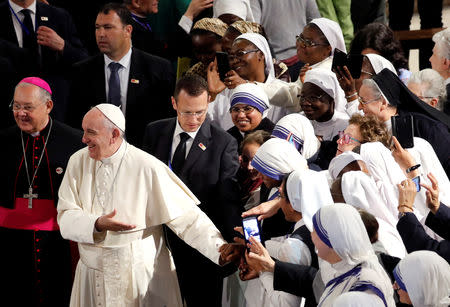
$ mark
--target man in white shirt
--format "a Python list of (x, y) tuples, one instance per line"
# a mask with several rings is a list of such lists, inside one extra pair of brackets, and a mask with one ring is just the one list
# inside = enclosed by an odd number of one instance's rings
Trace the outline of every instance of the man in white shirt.
[(131, 14), (124, 4), (111, 3), (105, 5), (98, 14), (95, 25), (95, 32), (97, 44), (101, 53), (75, 65), (71, 94), (70, 111), (67, 123), (75, 127), (79, 127), (84, 114), (93, 106), (101, 102), (105, 102), (120, 106), (127, 120), (126, 138), (130, 143), (137, 146), (141, 145), (145, 125), (149, 122), (164, 118), (171, 115), (170, 98), (174, 83), (174, 76), (170, 63), (166, 60), (146, 53), (132, 47), (131, 38), (133, 29), (132, 24), (133, 20)]

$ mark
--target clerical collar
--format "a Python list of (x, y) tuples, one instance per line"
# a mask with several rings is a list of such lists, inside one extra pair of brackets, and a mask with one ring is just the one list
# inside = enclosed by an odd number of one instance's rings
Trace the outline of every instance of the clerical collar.
[(192, 139), (195, 139), (196, 135), (198, 132), (201, 126), (200, 124), (200, 126), (196, 131), (192, 132), (188, 132), (184, 131), (180, 125), (179, 126), (178, 118), (176, 121), (176, 125), (174, 133), (174, 137), (182, 133), (182, 132), (186, 132)]
[[(15, 13), (17, 14), (19, 12), (24, 8), (16, 4), (10, 0), (8, 0), (9, 3), (14, 12)], [(31, 5), (26, 8), (26, 9), (30, 10), (33, 14), (36, 14), (36, 1), (34, 1)]]
[(105, 54), (104, 55), (104, 59), (105, 67), (108, 67), (110, 63), (115, 62), (121, 64), (123, 67), (128, 68), (130, 65), (132, 49), (131, 46), (128, 51), (120, 60), (116, 62), (111, 59)]
[(33, 133), (26, 133), (29, 135), (33, 137), (33, 138), (41, 135), (41, 134), (45, 136), (46, 135), (49, 128), (50, 118), (49, 116), (46, 126), (40, 131), (35, 132)]
[(123, 139), (122, 138), (122, 143), (117, 151), (109, 157), (102, 159), (101, 160), (102, 163), (107, 164), (114, 164), (120, 162), (125, 153), (126, 145), (127, 142)]

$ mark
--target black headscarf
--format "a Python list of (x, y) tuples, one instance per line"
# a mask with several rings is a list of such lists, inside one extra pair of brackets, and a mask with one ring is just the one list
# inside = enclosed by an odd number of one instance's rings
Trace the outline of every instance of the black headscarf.
[(397, 107), (397, 109), (407, 112), (413, 112), (420, 113), (445, 124), (450, 130), (450, 117), (444, 113), (434, 108), (421, 100), (409, 90), (403, 82), (393, 72), (386, 68), (372, 78), (377, 84), (383, 94), (387, 99), (390, 105)]

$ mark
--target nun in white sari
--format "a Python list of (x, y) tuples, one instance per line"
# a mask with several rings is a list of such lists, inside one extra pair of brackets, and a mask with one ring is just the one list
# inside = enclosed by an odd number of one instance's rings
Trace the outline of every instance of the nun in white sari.
[(333, 302), (332, 307), (383, 307), (384, 305), (383, 301), (379, 297), (374, 294), (363, 292), (349, 292), (342, 294)]
[[(300, 103), (298, 98), (301, 92), (303, 84), (299, 77), (298, 80), (287, 84), (287, 86), (278, 83), (264, 84), (257, 83), (263, 87), (271, 102), (274, 105), (287, 108), (291, 111), (298, 112), (301, 110)], [(321, 17), (323, 18), (319, 18), (313, 19), (305, 28), (310, 24), (313, 24), (318, 27), (325, 37), (331, 48), (330, 54), (319, 62), (310, 65), (311, 69), (320, 68), (327, 70), (331, 72), (332, 62), (333, 56), (336, 48), (342, 51), (346, 52), (345, 41), (339, 24), (329, 19)], [(342, 89), (338, 86), (339, 96), (340, 97), (336, 102), (336, 109), (342, 113), (346, 112), (346, 103), (345, 95)]]
[[(334, 73), (329, 70), (318, 68), (307, 71), (305, 77), (304, 84), (310, 83), (315, 85), (321, 89), (323, 93), (331, 97), (334, 101), (331, 107), (333, 114), (331, 119), (323, 121), (318, 119), (314, 119), (314, 113), (303, 111), (305, 112), (305, 116), (309, 118), (314, 129), (316, 136), (320, 136), (324, 141), (331, 140), (348, 126), (349, 117), (346, 113), (339, 111), (338, 105), (340, 101), (345, 101), (345, 97), (343, 92)], [(312, 106), (308, 108), (308, 111), (316, 112), (317, 108), (312, 102), (308, 103)], [(304, 86), (301, 93), (302, 98), (305, 94), (306, 86)], [(306, 108), (305, 106), (306, 102), (301, 102), (302, 108)]]
[(393, 271), (395, 280), (394, 287), (398, 293), (401, 302), (415, 306), (426, 307), (445, 307), (450, 305), (450, 266), (445, 260), (436, 253), (431, 251), (417, 251), (407, 255), (404, 259), (401, 260)]
[[(326, 178), (320, 173), (306, 169), (299, 171), (293, 171), (286, 180), (286, 188), (288, 203), (284, 206), (291, 206), (295, 212), (301, 213), (301, 219), (296, 222), (292, 235), (272, 239), (265, 241), (265, 245), (271, 257), (281, 261), (296, 264), (317, 266), (317, 257), (312, 249), (313, 255), (311, 253), (311, 249), (303, 242), (304, 238), (299, 239), (299, 235), (305, 231), (309, 233), (313, 230), (312, 221), (313, 215), (322, 207), (333, 203), (331, 196), (326, 183)], [(273, 288), (273, 272), (261, 272), (258, 279), (249, 280), (245, 295), (249, 306), (300, 306), (302, 298), (282, 291), (275, 291)], [(286, 220), (288, 217), (285, 212)]]
[(337, 203), (333, 205), (323, 207), (313, 216), (313, 228), (312, 239), (318, 251), (318, 256), (330, 264), (331, 268), (327, 266), (321, 266), (320, 270), (328, 270), (321, 274), (326, 285), (318, 303), (319, 307), (332, 306), (334, 302), (341, 294), (356, 291), (364, 292), (378, 296), (385, 306), (395, 306), (392, 287), (388, 276), (378, 261), (370, 242), (366, 229), (357, 210), (350, 205)]
[(381, 199), (374, 180), (368, 175), (360, 171), (352, 171), (343, 174), (341, 184), (342, 193), (346, 203), (358, 208), (365, 210), (375, 216), (379, 225), (378, 236), (379, 240), (385, 249), (386, 254), (400, 258), (403, 258), (407, 253), (401, 237), (396, 228), (397, 218), (393, 216)]
[(318, 151), (321, 144), (315, 135), (313, 126), (305, 116), (298, 113), (294, 113), (285, 116), (277, 122), (272, 132), (272, 136), (286, 140), (292, 144), (302, 155), (306, 159), (312, 158)]
[(251, 164), (256, 170), (262, 174), (264, 183), (268, 187), (272, 189), (269, 195), (269, 201), (279, 195), (278, 187), (269, 187), (266, 183), (266, 178), (281, 181), (285, 175), (290, 173), (295, 170), (302, 170), (307, 169), (307, 163), (305, 159), (288, 141), (277, 138), (272, 138), (265, 142), (257, 151), (251, 163)]
[[(276, 83), (280, 86), (287, 86), (286, 82), (276, 79), (274, 70), (272, 57), (269, 46), (266, 39), (262, 35), (255, 33), (245, 33), (236, 38), (233, 44), (240, 40), (245, 40), (256, 46), (256, 48), (264, 54), (264, 70), (266, 78), (264, 82), (266, 84)], [(208, 108), (208, 116), (225, 130), (227, 130), (234, 126), (229, 112), (230, 100), (233, 90), (226, 88), (216, 96), (214, 101), (210, 102)], [(276, 122), (285, 115), (289, 113), (285, 108), (274, 106), (271, 106), (268, 111), (267, 116), (272, 122)], [(269, 103), (273, 105), (271, 97), (269, 97)]]

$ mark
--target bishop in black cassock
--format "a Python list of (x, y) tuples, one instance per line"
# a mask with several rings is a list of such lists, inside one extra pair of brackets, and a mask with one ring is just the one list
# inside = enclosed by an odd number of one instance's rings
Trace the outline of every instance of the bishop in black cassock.
[(70, 242), (61, 237), (56, 219), (56, 207), (59, 188), (70, 156), (81, 147), (82, 132), (52, 119), (49, 115), (53, 105), (50, 95), (42, 95), (43, 91), (51, 94), (50, 86), (40, 78), (24, 78), (17, 88), (11, 105), (17, 125), (1, 131), (0, 136), (6, 146), (0, 151), (0, 158), (4, 163), (0, 188), (0, 241), (3, 247), (0, 253), (0, 264), (2, 275), (0, 279), (0, 298), (17, 306), (68, 306), (72, 281)]

